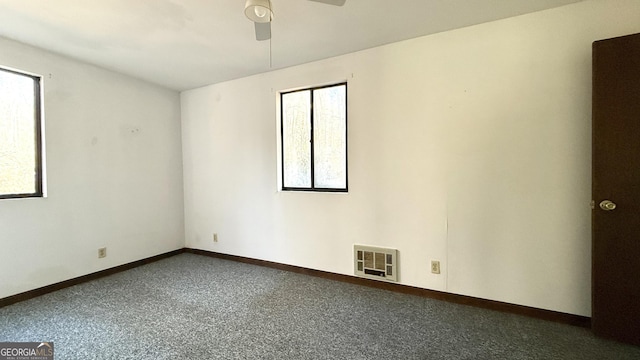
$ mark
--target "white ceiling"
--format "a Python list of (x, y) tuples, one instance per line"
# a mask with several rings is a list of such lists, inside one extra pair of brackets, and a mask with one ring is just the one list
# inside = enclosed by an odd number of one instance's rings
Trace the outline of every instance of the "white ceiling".
[(582, 0), (348, 0), (342, 8), (305, 0), (272, 0), (274, 14), (271, 43), (255, 41), (253, 24), (244, 15), (244, 0), (0, 0), (0, 35), (155, 83), (175, 90), (185, 90), (270, 70), (269, 49), (271, 44), (272, 69), (282, 68), (425, 35), (537, 11), (577, 2)]

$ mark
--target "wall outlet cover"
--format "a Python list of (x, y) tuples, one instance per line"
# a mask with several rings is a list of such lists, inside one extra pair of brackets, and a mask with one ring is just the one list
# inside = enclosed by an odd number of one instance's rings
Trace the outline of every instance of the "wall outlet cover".
[(431, 272), (434, 274), (440, 274), (440, 262), (438, 261), (432, 260), (431, 263)]

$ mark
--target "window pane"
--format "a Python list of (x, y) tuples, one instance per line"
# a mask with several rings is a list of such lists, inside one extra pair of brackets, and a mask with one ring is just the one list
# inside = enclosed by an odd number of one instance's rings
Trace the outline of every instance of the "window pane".
[(336, 188), (343, 189), (347, 187), (346, 180), (346, 85), (336, 86), (314, 90), (314, 175), (315, 187), (322, 188)]
[(283, 183), (284, 187), (294, 187), (307, 188), (311, 187), (311, 154), (310, 133), (311, 129), (310, 120), (310, 90), (282, 94), (283, 158)]
[(36, 192), (36, 162), (35, 103), (35, 81), (30, 77), (0, 70), (0, 195), (19, 194), (28, 194)]

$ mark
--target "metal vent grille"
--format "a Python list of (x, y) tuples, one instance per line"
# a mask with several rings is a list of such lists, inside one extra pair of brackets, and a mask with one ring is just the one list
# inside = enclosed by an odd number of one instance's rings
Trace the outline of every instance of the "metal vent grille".
[(397, 249), (375, 247), (360, 245), (354, 245), (354, 269), (355, 275), (362, 277), (379, 280), (398, 281), (397, 272)]

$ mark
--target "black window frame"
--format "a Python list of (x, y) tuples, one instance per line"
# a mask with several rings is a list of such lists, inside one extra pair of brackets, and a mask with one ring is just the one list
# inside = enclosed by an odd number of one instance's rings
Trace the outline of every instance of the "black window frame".
[[(325, 85), (298, 89), (284, 92), (280, 92), (280, 135), (281, 171), (281, 190), (285, 191), (329, 192), (340, 193), (347, 193), (349, 185), (348, 168), (348, 101), (348, 86), (347, 81)], [(314, 91), (337, 86), (344, 86), (345, 92), (345, 183), (345, 188), (333, 188), (315, 187), (315, 175), (314, 154), (315, 150), (314, 143)], [(285, 172), (284, 151), (285, 144), (284, 133), (284, 112), (282, 107), (283, 103), (283, 96), (288, 94), (310, 90), (310, 151), (311, 183), (310, 187), (289, 187), (285, 186), (284, 177)]]
[(41, 87), (42, 77), (15, 70), (0, 67), (0, 71), (6, 72), (26, 77), (32, 79), (34, 83), (34, 138), (35, 160), (34, 179), (35, 191), (31, 193), (5, 194), (0, 193), (0, 200), (5, 199), (30, 198), (39, 198), (44, 197), (43, 185), (42, 136), (42, 110), (41, 106), (42, 102), (42, 98)]

